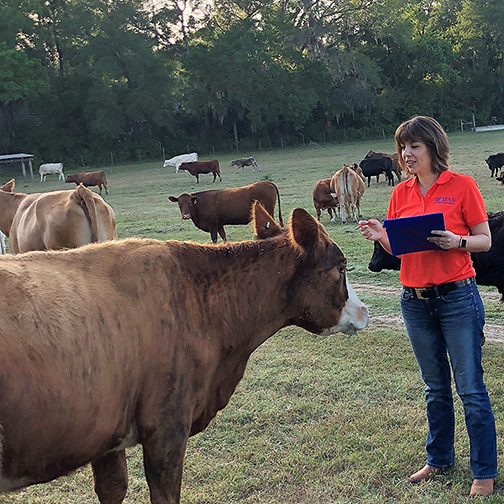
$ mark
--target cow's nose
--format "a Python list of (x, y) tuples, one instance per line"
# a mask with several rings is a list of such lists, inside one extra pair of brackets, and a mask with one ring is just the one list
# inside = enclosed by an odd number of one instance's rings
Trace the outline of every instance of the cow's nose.
[(190, 214), (183, 214), (182, 217), (183, 220), (189, 220), (191, 218)]

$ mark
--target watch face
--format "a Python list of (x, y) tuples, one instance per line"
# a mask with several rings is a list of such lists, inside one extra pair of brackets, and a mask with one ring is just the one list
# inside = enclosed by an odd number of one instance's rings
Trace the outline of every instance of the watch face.
[(466, 239), (463, 238), (461, 241), (461, 247), (464, 248), (466, 247)]

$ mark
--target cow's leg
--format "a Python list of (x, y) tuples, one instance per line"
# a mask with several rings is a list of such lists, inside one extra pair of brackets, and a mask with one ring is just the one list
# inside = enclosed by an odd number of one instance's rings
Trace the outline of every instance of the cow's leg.
[(125, 497), (127, 491), (128, 479), (125, 450), (116, 452), (112, 452), (96, 460), (91, 463), (93, 472), (94, 483), (95, 491), (101, 504), (121, 504)]
[(218, 236), (217, 233), (217, 228), (211, 227), (210, 229), (211, 239), (213, 244), (217, 243)]
[(99, 193), (101, 197), (102, 194), (102, 185), (100, 184), (98, 185), (99, 189)]
[[(317, 218), (320, 223), (321, 219), (321, 208), (317, 206), (316, 208), (316, 212)], [(328, 210), (329, 212), (329, 209)]]
[(107, 185), (105, 182), (103, 185), (105, 189), (106, 193), (107, 194), (108, 194), (108, 190)]
[(215, 173), (217, 172), (212, 172), (213, 174), (213, 184), (215, 182), (217, 174)]
[(199, 174), (196, 174), (197, 183), (199, 183)]
[(226, 234), (223, 226), (221, 226), (218, 228), (218, 232), (221, 237), (224, 240), (222, 241), (227, 241)]
[(330, 221), (333, 222), (334, 222), (333, 210), (329, 207), (328, 206), (327, 210), (329, 214), (330, 218)]
[(148, 440), (143, 443), (144, 466), (146, 479), (150, 490), (150, 499), (152, 504), (179, 504), (183, 465), (184, 458), (187, 441), (187, 436), (183, 439), (183, 433), (177, 434), (171, 432), (165, 434), (166, 439), (160, 439), (159, 436), (150, 436)]

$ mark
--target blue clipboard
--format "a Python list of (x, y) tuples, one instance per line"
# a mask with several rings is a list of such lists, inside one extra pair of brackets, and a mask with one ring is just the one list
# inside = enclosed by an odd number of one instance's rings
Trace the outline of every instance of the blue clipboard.
[(439, 213), (425, 214), (424, 215), (384, 220), (384, 226), (387, 232), (391, 248), (392, 254), (397, 256), (409, 253), (430, 250), (443, 250), (435, 244), (427, 240), (427, 237), (432, 236), (431, 230), (445, 230), (445, 226), (443, 213)]

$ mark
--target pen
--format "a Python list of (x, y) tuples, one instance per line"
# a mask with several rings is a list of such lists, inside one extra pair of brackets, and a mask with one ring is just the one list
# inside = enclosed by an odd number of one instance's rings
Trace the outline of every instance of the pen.
[(367, 222), (364, 222), (355, 227), (355, 230), (359, 229), (363, 226), (368, 224), (369, 222), (370, 221), (365, 221)]

